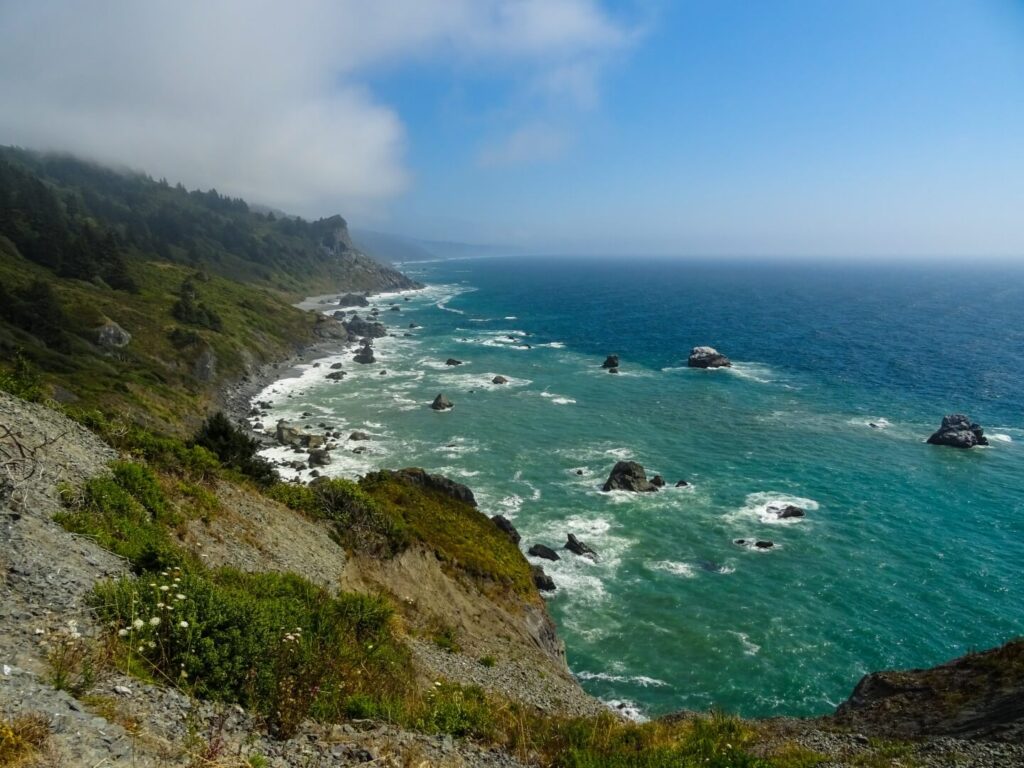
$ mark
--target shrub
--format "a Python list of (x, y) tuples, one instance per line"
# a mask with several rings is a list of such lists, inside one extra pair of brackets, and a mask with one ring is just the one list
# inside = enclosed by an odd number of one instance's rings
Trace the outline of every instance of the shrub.
[(386, 556), (395, 555), (409, 545), (409, 537), (400, 519), (388, 513), (386, 509), (356, 483), (341, 478), (319, 478), (307, 486), (279, 483), (269, 489), (268, 496), (312, 518), (326, 520), (334, 523), (340, 544), (350, 549)]
[(49, 741), (51, 731), (49, 722), (45, 716), (39, 713), (27, 713), (0, 719), (0, 766), (12, 768), (30, 764)]
[(0, 389), (29, 402), (39, 402), (44, 398), (45, 394), (41, 379), (37, 371), (27, 359), (22, 350), (18, 350), (14, 357), (14, 363), (10, 370), (0, 372)]
[(237, 702), (262, 714), (276, 734), (289, 737), (305, 716), (331, 721), (344, 717), (352, 702), (373, 702), (405, 694), (412, 678), (410, 657), (392, 633), (392, 608), (383, 598), (345, 593), (335, 597), (294, 574), (250, 574), (224, 569), (210, 572), (175, 570), (102, 584), (95, 591), (95, 605), (103, 620), (114, 623), (127, 651), (153, 676), (177, 684), (202, 697)]
[(427, 692), (420, 709), (413, 722), (413, 726), (419, 730), (429, 733), (443, 733), (458, 737), (493, 738), (497, 732), (497, 724), (492, 712), (492, 704), (482, 690), (474, 686), (466, 687), (446, 682), (437, 682), (432, 689)]
[(224, 465), (239, 472), (250, 478), (263, 487), (268, 487), (278, 481), (278, 474), (265, 459), (257, 455), (259, 443), (230, 421), (222, 412), (218, 412), (207, 419), (196, 434), (191, 444), (205, 448), (217, 456)]
[(173, 516), (152, 471), (147, 467), (129, 462), (114, 462), (112, 466), (112, 474), (89, 479), (78, 494), (68, 487), (61, 491), (67, 510), (55, 517), (68, 531), (93, 537), (100, 546), (129, 560), (136, 572), (165, 568), (182, 563), (184, 556), (172, 542), (168, 533), (168, 523), (173, 521)]

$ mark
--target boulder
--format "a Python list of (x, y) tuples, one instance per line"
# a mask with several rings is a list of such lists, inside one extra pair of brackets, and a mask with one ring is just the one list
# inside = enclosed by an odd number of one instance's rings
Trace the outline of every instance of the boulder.
[(308, 433), (301, 425), (281, 419), (277, 424), (275, 435), (279, 443), (289, 446), (298, 451), (304, 448), (311, 450), (322, 447), (325, 439), (319, 435)]
[(417, 329), (421, 327), (414, 322), (412, 322), (408, 325), (409, 329)]
[(768, 512), (774, 514), (777, 518), (782, 519), (797, 518), (804, 517), (806, 513), (804, 509), (792, 504), (779, 504), (775, 505), (770, 505), (766, 508)]
[(361, 307), (365, 307), (369, 305), (366, 295), (354, 293), (347, 293), (338, 297), (338, 307), (351, 307), (356, 306)]
[(331, 458), (329, 452), (325, 449), (319, 448), (310, 451), (308, 455), (308, 463), (310, 467), (319, 466), (325, 466), (331, 464)]
[(616, 490), (621, 490), (635, 492), (652, 492), (657, 490), (656, 486), (647, 480), (644, 468), (638, 463), (631, 461), (619, 461), (615, 465), (602, 489), (606, 492)]
[(344, 370), (337, 370), (328, 374), (326, 377), (327, 380), (339, 381), (345, 378), (347, 374)]
[(943, 417), (941, 427), (927, 439), (927, 443), (934, 445), (940, 445), (964, 449), (980, 445), (984, 446), (989, 444), (982, 427), (963, 414), (951, 414)]
[(453, 404), (443, 393), (439, 393), (430, 406), (434, 410), (441, 411), (453, 408)]
[(509, 537), (514, 544), (518, 545), (521, 539), (520, 535), (514, 525), (504, 516), (499, 514), (491, 517), (492, 522)]
[(353, 431), (348, 438), (351, 441), (364, 441), (372, 439), (368, 433), (360, 431)]
[(689, 481), (684, 480), (680, 480), (676, 482), (675, 487), (686, 487), (690, 485)]
[(364, 346), (354, 355), (353, 360), (358, 363), (363, 364), (370, 364), (376, 362), (372, 347), (368, 344)]
[(762, 549), (769, 549), (774, 547), (774, 542), (767, 540), (758, 540), (754, 542), (755, 548)]
[(618, 367), (611, 367), (607, 369), (607, 370), (609, 374), (619, 374), (619, 371), (620, 372)]
[(349, 337), (349, 332), (345, 324), (338, 319), (328, 317), (324, 315), (317, 315), (313, 332), (318, 338), (336, 340), (347, 340)]
[(445, 361), (446, 366), (457, 366), (462, 364), (462, 361), (458, 360), (454, 358), (449, 358)]
[(727, 367), (731, 366), (731, 361), (725, 356), (712, 347), (706, 346), (693, 347), (688, 357), (687, 366), (695, 368), (708, 368)]
[(402, 310), (401, 309), (398, 305), (394, 305), (390, 307), (390, 311), (394, 312), (398, 312)]
[(656, 474), (651, 480), (651, 484), (657, 488), (661, 488), (666, 485), (665, 481), (661, 475)]
[(564, 548), (577, 555), (587, 557), (594, 560), (598, 559), (596, 551), (584, 543), (579, 541), (573, 533), (567, 534), (567, 541)]
[(496, 375), (492, 380), (492, 384), (500, 385), (508, 383), (508, 379), (505, 377), (500, 375)]
[(555, 591), (556, 586), (552, 578), (546, 574), (541, 566), (537, 565), (531, 565), (531, 570), (534, 584), (539, 591)]
[(387, 335), (387, 331), (384, 325), (380, 322), (368, 321), (355, 314), (345, 324), (349, 335), (362, 338), (380, 338)]
[(126, 347), (130, 342), (133, 336), (113, 320), (108, 320), (107, 322), (95, 329), (96, 341), (101, 346), (109, 349)]
[(378, 374), (382, 376), (387, 375), (387, 371), (384, 369), (382, 369)]
[(331, 370), (339, 370), (343, 368), (343, 364), (340, 362), (334, 362), (330, 367)]
[(619, 355), (608, 355), (605, 360), (602, 364), (602, 368), (609, 369), (617, 369), (619, 366)]
[(560, 560), (560, 556), (553, 549), (541, 544), (535, 544), (528, 549), (528, 554), (531, 556), (554, 561)]

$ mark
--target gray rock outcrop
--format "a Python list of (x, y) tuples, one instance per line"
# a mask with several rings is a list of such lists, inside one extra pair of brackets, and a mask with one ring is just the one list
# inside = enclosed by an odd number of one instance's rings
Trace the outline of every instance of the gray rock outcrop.
[(453, 408), (454, 404), (442, 393), (439, 393), (430, 406), (434, 411), (441, 411)]
[(963, 414), (951, 414), (944, 416), (940, 428), (928, 438), (927, 443), (935, 445), (940, 445), (964, 449), (976, 446), (989, 444), (982, 427)]
[(657, 490), (657, 486), (653, 483), (648, 481), (644, 469), (639, 463), (631, 461), (620, 461), (616, 463), (602, 489), (606, 492), (617, 490), (636, 492), (652, 492)]

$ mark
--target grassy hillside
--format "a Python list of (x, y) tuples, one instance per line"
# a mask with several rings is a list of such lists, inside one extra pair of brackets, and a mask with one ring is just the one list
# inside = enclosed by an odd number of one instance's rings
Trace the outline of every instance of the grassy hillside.
[(173, 431), (182, 423), (193, 423), (217, 385), (240, 376), (256, 364), (283, 357), (313, 340), (315, 317), (290, 306), (296, 298), (318, 292), (407, 288), (415, 285), (395, 270), (379, 265), (351, 246), (345, 221), (339, 216), (312, 222), (251, 211), (244, 201), (209, 192), (190, 191), (140, 174), (117, 172), (72, 159), (0, 148), (0, 362), (0, 372), (10, 372), (21, 359), (42, 376), (45, 394), (108, 412), (119, 412)]

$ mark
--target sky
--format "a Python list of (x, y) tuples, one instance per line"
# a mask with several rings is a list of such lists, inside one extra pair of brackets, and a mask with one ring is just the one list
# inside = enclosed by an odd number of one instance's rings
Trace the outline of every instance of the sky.
[(0, 1), (0, 143), (69, 152), (313, 217), (341, 212), (354, 226), (421, 238), (511, 245), (534, 251), (573, 253), (844, 257), (933, 256), (1024, 260), (1024, 0), (346, 0), (236, 0)]

